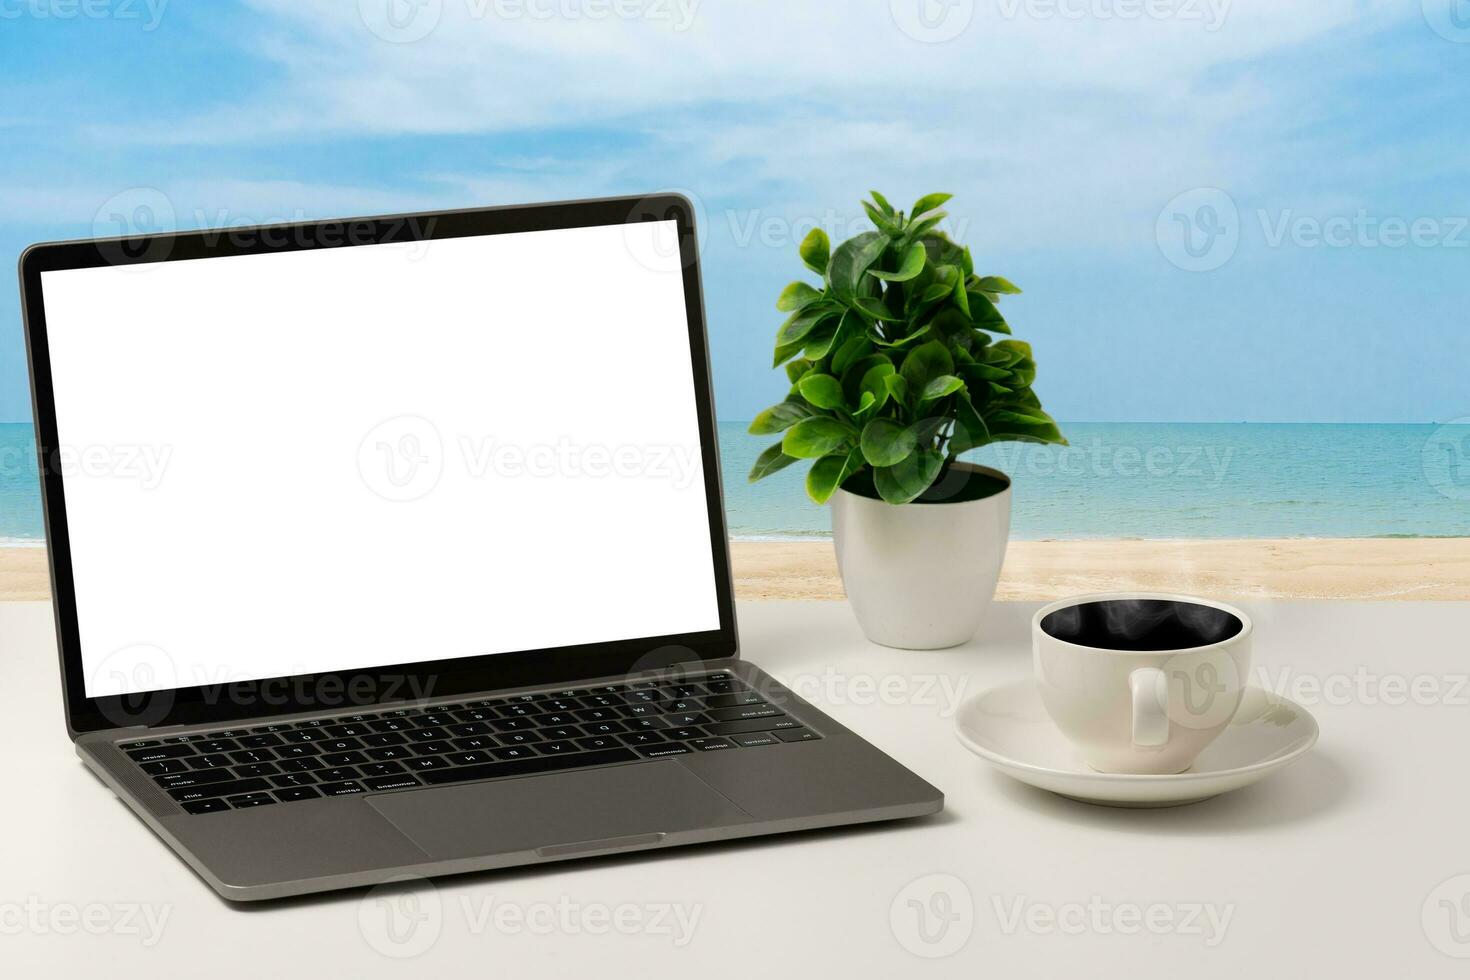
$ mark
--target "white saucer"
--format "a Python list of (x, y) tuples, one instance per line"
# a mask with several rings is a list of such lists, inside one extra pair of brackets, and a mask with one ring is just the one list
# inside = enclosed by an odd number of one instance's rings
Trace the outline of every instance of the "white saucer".
[(1316, 743), (1320, 729), (1309, 711), (1289, 700), (1256, 687), (1249, 688), (1231, 725), (1207, 747), (1188, 771), (1172, 775), (1107, 774), (1094, 771), (1078, 758), (1072, 746), (1051, 722), (1032, 679), (993, 688), (968, 700), (961, 708), (955, 723), (959, 741), (1002, 772), (1022, 782), (1086, 803), (1123, 807), (1166, 807), (1198, 802), (1250, 784), (1292, 763)]

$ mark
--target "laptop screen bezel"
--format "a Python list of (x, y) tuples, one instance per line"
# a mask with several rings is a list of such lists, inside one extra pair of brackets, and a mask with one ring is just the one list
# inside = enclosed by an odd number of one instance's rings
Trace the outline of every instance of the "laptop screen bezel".
[[(27, 248), (19, 264), (38, 463), (68, 730), (72, 734), (110, 729), (225, 723), (310, 711), (359, 711), (376, 704), (626, 676), (738, 657), (738, 648), (694, 212), (689, 199), (675, 193), (644, 196), (418, 213), (42, 244)], [(151, 695), (90, 698), (86, 694), (46, 326), (43, 272), (230, 256), (603, 226), (669, 219), (675, 221), (708, 511), (719, 627), (709, 631), (396, 664), (366, 669), (269, 678), (222, 685), (180, 688)], [(259, 610), (268, 615), (270, 597), (264, 596)]]

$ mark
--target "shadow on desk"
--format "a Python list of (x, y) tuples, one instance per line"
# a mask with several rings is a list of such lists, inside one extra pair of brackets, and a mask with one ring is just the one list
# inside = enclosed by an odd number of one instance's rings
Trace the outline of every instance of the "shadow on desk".
[(1346, 770), (1319, 746), (1294, 765), (1255, 784), (1192, 805), (1154, 809), (1117, 808), (1071, 800), (1019, 782), (993, 770), (978, 771), (976, 778), (984, 781), (984, 789), (1002, 795), (1009, 805), (1022, 806), (1041, 816), (1103, 830), (1151, 835), (1210, 835), (1261, 831), (1314, 820), (1341, 806), (1351, 793), (1351, 781)]

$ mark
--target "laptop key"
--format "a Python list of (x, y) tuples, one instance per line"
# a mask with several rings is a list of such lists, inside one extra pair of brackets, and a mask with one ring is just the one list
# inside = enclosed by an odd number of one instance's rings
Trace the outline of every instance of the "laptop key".
[(190, 744), (172, 744), (145, 748), (127, 752), (128, 756), (136, 762), (140, 763), (188, 757), (197, 754)]
[(383, 746), (366, 750), (366, 755), (371, 759), (379, 761), (397, 760), (411, 758), (414, 753), (406, 746)]
[(274, 804), (278, 801), (267, 793), (261, 792), (232, 797), (228, 800), (232, 807), (242, 809)]
[(407, 760), (406, 765), (412, 772), (449, 768), (451, 764), (443, 756), (425, 756)]
[(475, 766), (453, 767), (423, 774), (424, 782), (431, 784), (439, 784), (531, 774), (633, 761), (639, 758), (631, 749), (618, 748), (603, 751), (575, 753), (563, 756), (533, 755)]
[(672, 728), (661, 732), (667, 739), (679, 741), (687, 741), (696, 738), (700, 738), (704, 736), (704, 731), (697, 727), (683, 727), (679, 728)]
[(570, 740), (539, 742), (535, 747), (538, 752), (547, 755), (563, 755), (580, 751), (580, 747)]
[(414, 726), (405, 719), (399, 718), (385, 718), (368, 724), (376, 732), (398, 732), (412, 730)]
[(320, 792), (326, 796), (339, 796), (360, 794), (366, 791), (360, 782), (352, 781), (342, 782), (323, 783), (318, 788)]
[(276, 787), (289, 788), (310, 786), (318, 782), (313, 775), (306, 773), (289, 773), (270, 777), (271, 783)]
[(709, 734), (722, 736), (800, 727), (802, 723), (789, 716), (783, 715), (776, 717), (726, 722), (709, 723), (702, 726)]
[(500, 743), (495, 739), (486, 735), (480, 735), (456, 739), (452, 743), (456, 748), (466, 751), (484, 750), (496, 747)]
[(741, 734), (733, 736), (733, 740), (742, 747), (752, 747), (779, 744), (778, 740), (768, 733), (752, 733), (750, 734)]
[(648, 758), (653, 758), (676, 755), (690, 754), (692, 750), (683, 744), (670, 742), (666, 742), (658, 745), (645, 745), (635, 747), (639, 754)]
[(202, 814), (226, 811), (232, 808), (224, 799), (208, 799), (183, 803), (182, 806), (185, 811), (192, 814)]
[(246, 735), (237, 740), (242, 749), (258, 749), (282, 745), (282, 740), (278, 735), (269, 733)]
[(239, 748), (233, 739), (210, 739), (193, 743), (197, 752), (210, 754), (231, 752)]
[(619, 736), (620, 740), (626, 744), (638, 746), (665, 742), (663, 735), (657, 732), (632, 732)]
[(771, 733), (784, 742), (810, 741), (820, 739), (820, 735), (806, 728), (796, 728), (785, 730), (778, 730)]
[(534, 731), (514, 731), (498, 733), (496, 737), (500, 743), (507, 745), (527, 745), (541, 741), (541, 735)]
[(274, 753), (269, 747), (256, 750), (244, 750), (231, 753), (231, 757), (237, 764), (255, 764), (273, 762), (276, 758)]
[(184, 762), (175, 759), (152, 762), (142, 764), (141, 768), (148, 774), (157, 776), (178, 773), (188, 772), (189, 768)]
[(408, 747), (415, 753), (419, 755), (442, 755), (454, 750), (453, 745), (447, 741), (435, 741), (416, 744)]
[(595, 736), (583, 738), (577, 740), (578, 745), (584, 750), (601, 750), (619, 747), (619, 743), (614, 738), (605, 736)]
[(447, 730), (455, 736), (469, 736), (490, 733), (490, 726), (480, 721), (448, 725)]
[(341, 766), (354, 765), (368, 760), (365, 754), (359, 751), (342, 751), (323, 755), (322, 760), (329, 766)]
[(224, 768), (231, 765), (232, 761), (228, 756), (220, 754), (193, 757), (187, 760), (189, 767), (196, 769), (205, 769)]
[(120, 743), (120, 748), (126, 751), (137, 749), (155, 747), (163, 744), (158, 740), (143, 740), (127, 743)]
[(558, 741), (579, 737), (584, 733), (576, 726), (562, 726), (543, 729), (538, 732), (544, 739)]
[(432, 726), (411, 731), (407, 733), (407, 737), (413, 742), (422, 742), (441, 741), (449, 738), (449, 733), (443, 728)]
[(391, 745), (402, 745), (407, 743), (406, 737), (396, 732), (385, 732), (365, 735), (361, 740), (366, 747), (379, 747)]
[(268, 763), (238, 765), (232, 768), (237, 777), (246, 778), (265, 776), (276, 774), (280, 771), (276, 765)]
[(529, 746), (509, 746), (492, 750), (492, 754), (498, 759), (507, 761), (533, 758), (538, 754)]
[(710, 721), (709, 716), (697, 712), (689, 713), (673, 714), (662, 716), (661, 722), (671, 727), (686, 727), (704, 724)]
[(318, 743), (318, 746), (323, 753), (335, 753), (351, 751), (362, 748), (364, 744), (355, 738), (337, 738)]
[(727, 738), (712, 737), (691, 739), (689, 744), (699, 751), (712, 751), (737, 748), (735, 744)]
[(348, 766), (339, 766), (321, 770), (314, 774), (320, 782), (335, 782), (356, 779), (359, 774), (355, 768)]
[(746, 705), (720, 709), (714, 709), (707, 712), (710, 718), (717, 722), (726, 722), (750, 719), (772, 717), (784, 715), (784, 711), (777, 707), (765, 703), (756, 705)]
[(403, 765), (397, 762), (370, 762), (357, 767), (363, 776), (382, 776), (398, 774), (405, 772)]
[(172, 789), (204, 785), (229, 781), (236, 777), (227, 769), (194, 771), (164, 775), (155, 777), (155, 782), (165, 789)]
[(626, 727), (621, 722), (615, 721), (604, 721), (591, 724), (586, 724), (582, 726), (583, 730), (590, 735), (609, 735), (619, 733), (626, 731)]
[(317, 757), (308, 757), (306, 758), (288, 759), (277, 763), (280, 769), (287, 772), (302, 772), (318, 770), (326, 765)]
[(419, 779), (412, 775), (405, 773), (394, 775), (368, 778), (363, 780), (368, 789), (375, 791), (382, 791), (414, 787), (423, 785)]
[(315, 788), (302, 786), (303, 787), (292, 787), (275, 790), (275, 797), (284, 802), (290, 802), (316, 798), (320, 798), (320, 794)]
[(180, 803), (198, 799), (228, 796), (268, 789), (269, 785), (264, 779), (251, 778), (249, 779), (236, 779), (204, 785), (178, 788), (169, 790), (169, 795)]
[(282, 739), (289, 743), (302, 744), (322, 741), (327, 738), (325, 732), (312, 727), (294, 729), (281, 735)]
[(483, 751), (468, 751), (466, 752), (453, 752), (444, 756), (452, 765), (471, 765), (490, 761), (490, 755)]

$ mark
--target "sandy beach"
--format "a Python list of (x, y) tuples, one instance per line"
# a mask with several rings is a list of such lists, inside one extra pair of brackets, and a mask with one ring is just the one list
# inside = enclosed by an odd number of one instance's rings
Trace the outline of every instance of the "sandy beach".
[[(1005, 600), (1050, 599), (1090, 592), (1124, 590), (1177, 591), (1223, 597), (1252, 598), (1470, 600), (1470, 538), (1445, 539), (1309, 539), (1153, 541), (1012, 541), (1009, 547), (996, 597)], [(750, 599), (840, 599), (844, 597), (830, 540), (794, 542), (734, 542), (733, 559), (738, 597)]]
[[(1087, 592), (1118, 590), (1171, 590), (1225, 597), (1258, 598), (1470, 600), (1470, 538), (1445, 539), (1310, 539), (1161, 541), (1015, 541), (1010, 544), (997, 596), (1004, 600), (1048, 599)], [(794, 542), (734, 542), (733, 557), (737, 596), (742, 599), (843, 599), (843, 592), (830, 540)], [(49, 595), (45, 548), (0, 547), (0, 601), (46, 599)]]

